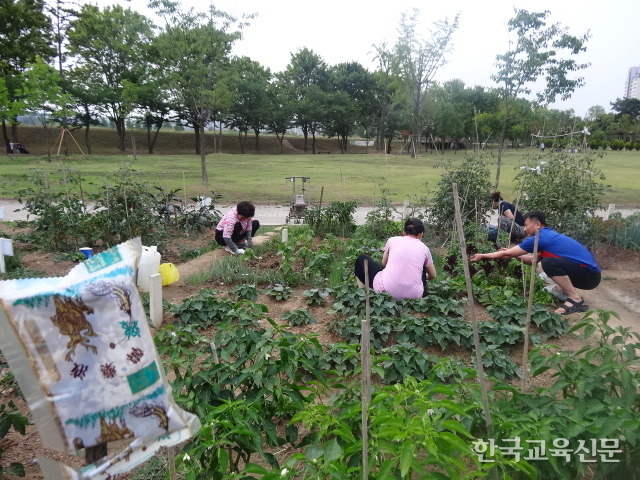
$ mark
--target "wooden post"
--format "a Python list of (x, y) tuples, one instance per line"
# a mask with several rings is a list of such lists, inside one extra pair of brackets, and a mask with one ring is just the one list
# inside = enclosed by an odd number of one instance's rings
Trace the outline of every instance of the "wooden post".
[(362, 441), (363, 447), (362, 470), (362, 479), (365, 480), (369, 479), (368, 454), (368, 412), (371, 399), (371, 367), (370, 344), (370, 309), (369, 286), (369, 263), (366, 259), (364, 263), (365, 295), (365, 317), (362, 321), (361, 326), (361, 354), (362, 380), (361, 397), (362, 419)]
[(481, 394), (486, 425), (489, 438), (493, 438), (493, 429), (488, 400), (486, 381), (482, 360), (482, 356), (475, 307), (475, 302), (472, 289), (471, 277), (469, 270), (469, 263), (466, 251), (466, 243), (464, 235), (458, 192), (457, 183), (452, 183), (453, 192), (456, 216), (455, 218), (457, 227), (463, 264), (467, 290), (468, 303), (471, 316), (471, 321), (475, 352), (475, 360), (479, 383), (481, 388)]
[(521, 380), (522, 379), (521, 387), (523, 391), (526, 391), (528, 386), (528, 374), (529, 364), (528, 360), (529, 338), (533, 299), (535, 286), (535, 281), (539, 236), (539, 231), (536, 231), (534, 242), (533, 257), (531, 267), (531, 271), (529, 289), (527, 311), (525, 323), (525, 334), (523, 351), (522, 370)]
[(158, 273), (149, 275), (149, 287), (150, 319), (155, 328), (161, 328), (163, 312), (162, 309), (162, 279), (160, 273)]

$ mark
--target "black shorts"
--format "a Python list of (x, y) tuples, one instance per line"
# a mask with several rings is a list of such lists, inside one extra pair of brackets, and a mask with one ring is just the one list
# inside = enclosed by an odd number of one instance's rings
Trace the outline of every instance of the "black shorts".
[(584, 290), (590, 290), (596, 288), (599, 284), (601, 280), (601, 273), (590, 270), (585, 266), (580, 265), (570, 260), (564, 258), (546, 257), (542, 259), (541, 264), (543, 271), (551, 278), (555, 276), (568, 276), (574, 287)]

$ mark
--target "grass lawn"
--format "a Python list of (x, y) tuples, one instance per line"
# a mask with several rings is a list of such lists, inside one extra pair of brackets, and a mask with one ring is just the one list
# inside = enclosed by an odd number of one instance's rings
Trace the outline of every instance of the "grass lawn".
[[(181, 189), (180, 196), (210, 195), (212, 191), (223, 194), (221, 203), (234, 203), (242, 198), (265, 204), (289, 204), (293, 186), (284, 179), (290, 176), (306, 176), (312, 179), (306, 186), (307, 199), (318, 203), (323, 186), (323, 202), (354, 200), (361, 205), (375, 203), (382, 181), (390, 193), (395, 204), (425, 195), (425, 183), (431, 191), (436, 188), (442, 170), (435, 167), (440, 161), (464, 157), (464, 152), (447, 152), (443, 155), (427, 152), (414, 159), (406, 155), (366, 153), (361, 148), (347, 154), (272, 154), (256, 153), (252, 150), (245, 154), (224, 154), (212, 153), (207, 155), (209, 186), (202, 186), (200, 156), (193, 154), (138, 155), (135, 159), (130, 155), (105, 155), (58, 157), (61, 161), (48, 162), (45, 157), (36, 155), (0, 157), (0, 179), (3, 197), (14, 197), (14, 192), (29, 185), (28, 179), (35, 169), (48, 171), (58, 178), (62, 178), (63, 165), (77, 171), (85, 181), (83, 188), (89, 192), (106, 183), (113, 183), (113, 172), (117, 171), (120, 164), (130, 162), (146, 181), (168, 190)], [(613, 203), (621, 207), (640, 207), (640, 151), (607, 152), (596, 164), (606, 175), (606, 183), (613, 186), (603, 198), (603, 204)], [(528, 149), (508, 151), (504, 156), (499, 189), (507, 201), (514, 198), (514, 178)], [(497, 157), (496, 151), (483, 154), (494, 164)], [(275, 140), (264, 135), (260, 141), (269, 146)], [(336, 140), (323, 140), (327, 146)], [(493, 184), (496, 167), (490, 178)], [(224, 142), (231, 143), (232, 136)], [(247, 143), (253, 145), (251, 138)]]

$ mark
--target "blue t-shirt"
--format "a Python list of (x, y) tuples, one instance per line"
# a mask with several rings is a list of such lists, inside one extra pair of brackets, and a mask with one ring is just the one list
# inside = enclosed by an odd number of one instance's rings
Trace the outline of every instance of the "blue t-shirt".
[[(585, 267), (594, 272), (601, 272), (601, 269), (597, 263), (589, 250), (577, 241), (565, 235), (559, 233), (547, 227), (539, 229), (538, 252), (541, 258), (549, 257), (564, 258)], [(535, 236), (530, 236), (523, 240), (519, 247), (529, 253), (533, 252)]]

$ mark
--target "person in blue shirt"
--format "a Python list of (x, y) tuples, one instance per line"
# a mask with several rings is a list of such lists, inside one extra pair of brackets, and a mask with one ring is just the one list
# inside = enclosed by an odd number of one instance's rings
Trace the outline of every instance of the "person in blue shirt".
[(532, 255), (536, 232), (539, 232), (538, 253), (542, 269), (548, 277), (560, 287), (567, 296), (566, 300), (554, 313), (565, 315), (576, 312), (582, 312), (587, 311), (589, 307), (585, 305), (584, 300), (578, 293), (576, 289), (588, 290), (596, 288), (601, 280), (601, 269), (590, 251), (577, 241), (565, 235), (558, 233), (547, 226), (545, 215), (539, 211), (532, 211), (524, 215), (524, 227), (527, 237), (517, 246), (501, 249), (497, 251), (485, 254), (476, 254), (470, 257), (470, 261), (474, 262), (482, 259), (517, 258), (528, 264), (532, 264)]

